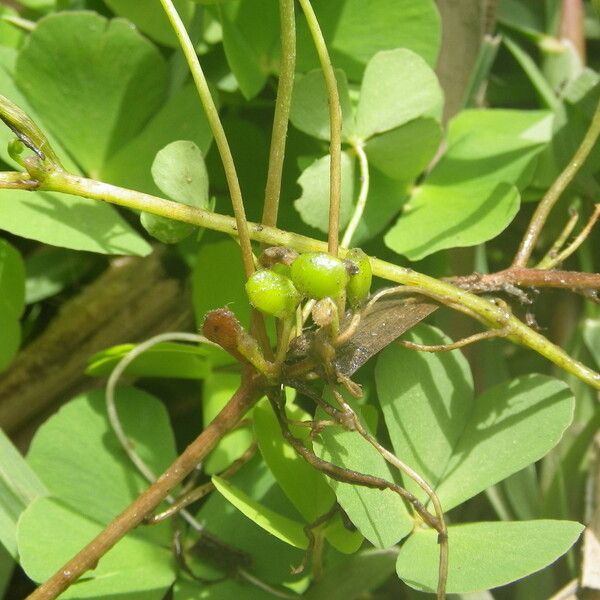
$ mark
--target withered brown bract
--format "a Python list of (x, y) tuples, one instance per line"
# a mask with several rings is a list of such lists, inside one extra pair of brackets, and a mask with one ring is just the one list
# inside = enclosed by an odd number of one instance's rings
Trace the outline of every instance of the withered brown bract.
[(382, 300), (376, 303), (368, 314), (362, 318), (357, 331), (350, 341), (338, 351), (335, 363), (338, 370), (346, 375), (351, 375), (372, 357), (428, 316), (439, 307), (433, 303), (406, 303), (404, 300), (395, 300)]

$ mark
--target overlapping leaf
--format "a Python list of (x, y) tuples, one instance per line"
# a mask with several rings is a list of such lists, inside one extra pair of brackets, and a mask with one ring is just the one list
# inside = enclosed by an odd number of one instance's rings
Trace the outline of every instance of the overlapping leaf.
[(4, 240), (0, 239), (0, 366), (0, 371), (6, 368), (16, 353), (20, 344), (21, 336), (19, 320), (24, 309), (25, 293), (25, 269), (23, 260), (20, 254), (14, 247)]
[(389, 248), (414, 260), (419, 259), (445, 248), (475, 245), (495, 237), (511, 222), (519, 208), (520, 196), (519, 192), (531, 179), (535, 159), (550, 139), (552, 128), (552, 117), (549, 113), (530, 111), (474, 110), (461, 113), (450, 125), (448, 150), (423, 183), (414, 191), (401, 217), (385, 236), (385, 243)]

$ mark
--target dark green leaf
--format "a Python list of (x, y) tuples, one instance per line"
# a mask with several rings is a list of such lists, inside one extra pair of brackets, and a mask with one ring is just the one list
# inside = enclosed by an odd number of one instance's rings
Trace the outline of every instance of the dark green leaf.
[(394, 570), (394, 565), (397, 559), (397, 553), (396, 549), (379, 550), (375, 549), (370, 549), (356, 555), (330, 569), (321, 580), (316, 583), (303, 597), (307, 600), (346, 600), (365, 596), (371, 591), (379, 587), (389, 576)]
[(21, 316), (25, 305), (25, 268), (23, 260), (19, 252), (10, 244), (4, 240), (0, 239), (0, 312), (17, 319)]

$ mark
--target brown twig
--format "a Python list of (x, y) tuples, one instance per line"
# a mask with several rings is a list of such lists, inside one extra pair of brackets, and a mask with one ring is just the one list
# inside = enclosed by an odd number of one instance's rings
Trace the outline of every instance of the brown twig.
[(577, 174), (594, 146), (600, 134), (600, 101), (599, 101), (589, 127), (573, 157), (551, 186), (536, 208), (523, 238), (512, 265), (513, 268), (522, 268), (526, 266), (549, 214), (561, 195)]
[(171, 490), (175, 488), (215, 446), (225, 433), (229, 431), (257, 401), (261, 394), (257, 379), (242, 378), (241, 386), (217, 416), (166, 471), (157, 480), (105, 528), (102, 532), (40, 587), (29, 596), (27, 600), (48, 600), (56, 598), (84, 573), (95, 566), (100, 559), (122, 538), (130, 531), (142, 522), (144, 518), (158, 506)]
[(481, 293), (504, 291), (507, 285), (538, 288), (556, 288), (574, 290), (589, 290), (600, 289), (600, 274), (570, 271), (554, 270), (547, 270), (511, 267), (505, 270), (488, 274), (475, 274), (451, 278), (452, 283), (470, 292)]

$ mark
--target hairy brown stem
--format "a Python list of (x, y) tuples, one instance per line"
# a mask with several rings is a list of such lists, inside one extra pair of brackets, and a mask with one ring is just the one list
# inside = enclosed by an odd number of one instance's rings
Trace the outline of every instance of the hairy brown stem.
[(508, 285), (526, 287), (543, 287), (576, 290), (583, 290), (600, 289), (600, 274), (569, 271), (520, 268), (512, 267), (499, 272), (487, 274), (475, 274), (450, 278), (450, 282), (464, 289), (473, 292), (486, 292), (501, 291)]
[(142, 522), (146, 516), (158, 506), (163, 500), (196, 466), (215, 446), (225, 433), (235, 426), (260, 397), (261, 389), (256, 380), (243, 379), (240, 387), (217, 416), (158, 479), (117, 517), (93, 540), (49, 579), (29, 596), (27, 600), (49, 600), (57, 597), (87, 571), (94, 568), (98, 561), (121, 539), (130, 531)]

